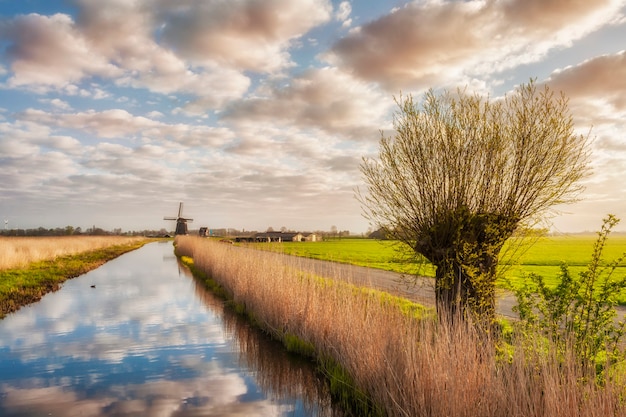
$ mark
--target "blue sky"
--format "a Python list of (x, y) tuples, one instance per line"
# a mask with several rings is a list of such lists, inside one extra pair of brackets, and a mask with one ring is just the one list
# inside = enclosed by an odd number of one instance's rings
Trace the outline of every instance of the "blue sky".
[(116, 0), (0, 0), (0, 215), (12, 227), (96, 227), (132, 230), (173, 227), (161, 218), (176, 214), (179, 200), (185, 202), (185, 215), (195, 218), (192, 227), (230, 228), (258, 230), (286, 228), (304, 231), (337, 229), (360, 233), (369, 229), (354, 194), (363, 183), (358, 167), (363, 156), (375, 156), (381, 131), (390, 129), (395, 96), (402, 92), (420, 95), (429, 88), (466, 88), (495, 98), (534, 78), (568, 95), (577, 130), (585, 133), (593, 126), (592, 175), (585, 182), (586, 189), (578, 203), (562, 207), (551, 220), (555, 231), (597, 230), (606, 213), (626, 219), (626, 133), (626, 1), (497, 0), (491, 1), (429, 1), (221, 0), (138, 1)]

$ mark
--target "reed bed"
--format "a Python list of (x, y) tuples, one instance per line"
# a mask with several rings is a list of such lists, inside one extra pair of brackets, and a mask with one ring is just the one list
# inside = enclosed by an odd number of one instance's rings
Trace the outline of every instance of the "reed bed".
[(122, 245), (143, 240), (143, 237), (107, 236), (61, 236), (57, 237), (0, 237), (0, 270), (23, 267), (33, 262), (56, 259), (57, 257), (75, 254), (94, 250), (116, 245)]
[(340, 277), (330, 265), (324, 279), (302, 272), (298, 267), (298, 258), (258, 251), (194, 237), (177, 237), (177, 254), (193, 258), (194, 266), (220, 284), (238, 306), (263, 328), (286, 343), (295, 338), (304, 346), (310, 346), (310, 352), (325, 369), (332, 389), (347, 384), (352, 401), (374, 406), (371, 413), (389, 416), (437, 417), (442, 416), (505, 416), (509, 417), (580, 416), (601, 416), (626, 415), (623, 401), (624, 387), (608, 379), (602, 387), (598, 386), (593, 375), (586, 374), (573, 359), (563, 362), (545, 353), (533, 355), (533, 349), (525, 349), (521, 343), (512, 347), (510, 354), (503, 355), (469, 325), (447, 326), (436, 321), (417, 308), (409, 309), (395, 298), (376, 292), (357, 288), (344, 282), (350, 277)]

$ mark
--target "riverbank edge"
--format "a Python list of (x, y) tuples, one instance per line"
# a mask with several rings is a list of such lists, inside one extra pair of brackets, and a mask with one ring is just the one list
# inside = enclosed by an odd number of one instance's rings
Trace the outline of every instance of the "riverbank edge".
[[(356, 386), (354, 379), (335, 359), (329, 356), (320, 357), (315, 346), (293, 334), (279, 331), (273, 328), (268, 328), (255, 318), (254, 312), (247, 308), (245, 304), (237, 303), (221, 284), (195, 265), (192, 257), (181, 255), (175, 248), (175, 253), (180, 262), (188, 268), (194, 277), (202, 281), (207, 289), (226, 302), (226, 306), (236, 313), (246, 318), (250, 324), (267, 334), (273, 339), (281, 343), (287, 352), (297, 355), (315, 362), (318, 372), (327, 380), (331, 398), (344, 408), (352, 411), (355, 415), (373, 417), (381, 417), (385, 415), (382, 408), (373, 403), (369, 397)], [(432, 309), (417, 303), (409, 302), (418, 312), (414, 310), (412, 314), (425, 314)], [(390, 300), (399, 298), (385, 293), (384, 297)], [(369, 293), (384, 294), (380, 291), (367, 289)], [(332, 279), (321, 277), (317, 278), (322, 281), (333, 281)], [(353, 286), (356, 290), (360, 287)]]
[(0, 293), (0, 320), (4, 318), (9, 314), (17, 311), (22, 307), (37, 302), (46, 294), (60, 289), (62, 283), (68, 280), (79, 276), (97, 268), (105, 263), (126, 253), (140, 248), (146, 244), (155, 241), (155, 239), (146, 239), (141, 241), (118, 245), (114, 245), (99, 249), (59, 257), (55, 259), (34, 262), (25, 267), (0, 270), (0, 280), (3, 284), (3, 289)]

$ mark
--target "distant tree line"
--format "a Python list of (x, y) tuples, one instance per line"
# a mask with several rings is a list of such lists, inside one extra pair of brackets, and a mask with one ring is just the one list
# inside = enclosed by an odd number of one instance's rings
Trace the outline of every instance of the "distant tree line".
[(112, 230), (106, 230), (95, 226), (85, 229), (68, 225), (64, 227), (50, 228), (41, 227), (24, 229), (20, 228), (4, 229), (0, 231), (0, 236), (65, 236), (78, 235), (101, 236), (105, 236), (109, 235), (114, 236), (163, 236), (168, 234), (167, 230), (163, 228), (156, 230), (124, 231), (120, 228), (116, 228)]
[[(149, 229), (134, 231), (124, 231), (120, 228), (116, 228), (109, 230), (94, 226), (85, 229), (68, 225), (64, 227), (50, 228), (39, 227), (37, 228), (18, 228), (4, 229), (0, 230), (0, 236), (64, 236), (79, 235), (102, 236), (141, 236), (160, 237), (172, 235), (173, 233), (164, 228), (158, 229)], [(251, 231), (242, 229), (225, 228), (210, 229), (210, 236), (228, 237), (233, 236), (251, 236), (259, 232), (255, 230)], [(339, 230), (333, 226), (330, 231), (326, 231), (316, 230), (312, 232), (325, 239), (353, 237), (349, 230)], [(280, 232), (295, 232), (297, 231), (281, 227)], [(194, 235), (198, 234), (198, 230), (189, 230), (189, 234)], [(269, 227), (266, 231), (274, 231), (273, 227)]]

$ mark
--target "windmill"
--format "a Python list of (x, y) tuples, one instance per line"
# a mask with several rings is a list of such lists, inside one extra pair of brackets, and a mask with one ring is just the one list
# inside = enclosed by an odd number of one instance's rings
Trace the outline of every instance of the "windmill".
[(175, 235), (185, 235), (188, 233), (187, 226), (187, 222), (192, 222), (194, 219), (182, 217), (183, 208), (183, 204), (181, 201), (179, 205), (178, 216), (176, 217), (164, 217), (164, 220), (175, 220), (176, 224)]

